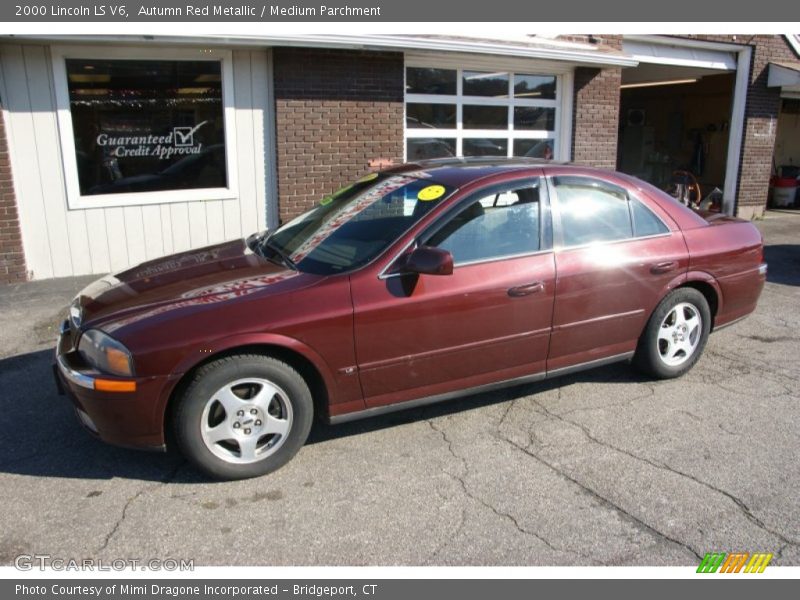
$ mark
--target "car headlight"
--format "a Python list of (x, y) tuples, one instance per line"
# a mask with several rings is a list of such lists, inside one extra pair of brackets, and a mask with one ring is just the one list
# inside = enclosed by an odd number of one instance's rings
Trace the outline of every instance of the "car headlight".
[(90, 365), (102, 372), (120, 376), (130, 376), (134, 375), (132, 355), (129, 350), (121, 343), (99, 330), (95, 329), (88, 329), (81, 337), (78, 348), (79, 353)]

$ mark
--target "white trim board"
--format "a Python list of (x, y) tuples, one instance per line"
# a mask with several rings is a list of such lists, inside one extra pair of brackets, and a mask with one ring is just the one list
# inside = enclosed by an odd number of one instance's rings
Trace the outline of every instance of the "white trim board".
[[(211, 43), (217, 46), (239, 47), (294, 46), (302, 47), (405, 51), (433, 51), (443, 53), (466, 53), (556, 61), (569, 64), (601, 67), (621, 67), (636, 66), (636, 61), (627, 55), (605, 52), (595, 47), (587, 48), (585, 44), (575, 44), (573, 48), (568, 48), (564, 42), (549, 46), (545, 44), (537, 45), (534, 38), (528, 45), (516, 44), (497, 40), (406, 35), (381, 34), (369, 35), (317, 34), (286, 34), (240, 35), (211, 34), (202, 36), (152, 35), (110, 36), (106, 35), (82, 36), (84, 43), (118, 44), (123, 43), (151, 45), (165, 44), (172, 45), (201, 45)], [(18, 39), (27, 39), (43, 43), (48, 41), (62, 43), (74, 40), (75, 36), (26, 34), (14, 36)]]
[(731, 111), (731, 122), (729, 130), (728, 153), (726, 164), (725, 178), (723, 194), (723, 213), (730, 215), (734, 215), (738, 187), (739, 165), (744, 139), (745, 113), (747, 94), (749, 83), (751, 59), (752, 51), (750, 47), (744, 47), (738, 52), (736, 78), (733, 96), (733, 103)]
[(776, 63), (770, 63), (768, 67), (768, 78), (767, 87), (777, 87), (781, 88), (781, 95), (783, 98), (787, 94), (796, 93), (800, 92), (800, 63), (796, 66)]
[(786, 39), (793, 49), (796, 55), (800, 58), (800, 34), (784, 34)]
[(682, 40), (653, 40), (633, 39), (626, 37), (623, 40), (623, 49), (640, 63), (646, 63), (677, 66), (692, 67), (725, 71), (734, 71), (737, 67), (735, 51), (701, 47), (695, 44), (689, 46), (681, 44)]
[(266, 229), (275, 230), (279, 227), (279, 209), (277, 163), (277, 139), (274, 91), (273, 87), (274, 77), (274, 61), (272, 52), (269, 48), (266, 52), (266, 61), (265, 65), (267, 86), (266, 97), (266, 109), (264, 117), (265, 124), (264, 139), (264, 147), (265, 151), (262, 157), (266, 180), (266, 187), (265, 191), (266, 197), (265, 205), (266, 213)]

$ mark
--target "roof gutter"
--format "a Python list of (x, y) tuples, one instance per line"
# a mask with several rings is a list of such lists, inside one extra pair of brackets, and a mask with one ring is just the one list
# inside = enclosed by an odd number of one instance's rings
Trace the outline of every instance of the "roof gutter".
[(674, 36), (662, 35), (643, 35), (625, 34), (622, 39), (637, 42), (682, 48), (694, 48), (704, 50), (713, 50), (725, 52), (736, 52), (741, 51), (744, 45), (740, 43), (718, 42)]
[(595, 50), (585, 50), (558, 48), (554, 47), (549, 48), (509, 44), (504, 42), (459, 40), (430, 38), (419, 38), (412, 36), (365, 36), (371, 39), (380, 38), (385, 47), (394, 47), (400, 49), (407, 49), (432, 51), (489, 54), (546, 60), (553, 60), (600, 67), (629, 67), (638, 65), (637, 60), (629, 56), (621, 54), (610, 54)]
[(182, 45), (206, 45), (212, 43), (238, 47), (290, 46), (303, 47), (357, 49), (379, 51), (393, 50), (400, 51), (406, 50), (481, 54), (566, 62), (571, 64), (598, 67), (629, 67), (638, 65), (637, 59), (621, 54), (610, 54), (595, 50), (586, 50), (515, 45), (500, 41), (458, 40), (439, 38), (416, 37), (412, 35), (326, 35), (304, 34), (269, 35), (240, 35), (236, 36), (212, 34), (203, 36), (169, 36), (147, 35), (115, 36), (35, 35), (8, 35), (1, 38), (42, 42), (49, 41), (61, 43), (111, 43), (118, 45), (122, 42), (151, 45), (160, 43)]

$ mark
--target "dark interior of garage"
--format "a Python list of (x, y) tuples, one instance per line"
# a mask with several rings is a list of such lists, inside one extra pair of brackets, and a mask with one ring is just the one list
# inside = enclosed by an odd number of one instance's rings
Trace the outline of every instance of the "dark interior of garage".
[(724, 187), (734, 82), (735, 78), (732, 73), (716, 72), (650, 65), (643, 68), (633, 69), (631, 74), (623, 78), (621, 101), (617, 165), (619, 170), (634, 175), (663, 189), (674, 189), (677, 182), (690, 187), (691, 200), (697, 202)]

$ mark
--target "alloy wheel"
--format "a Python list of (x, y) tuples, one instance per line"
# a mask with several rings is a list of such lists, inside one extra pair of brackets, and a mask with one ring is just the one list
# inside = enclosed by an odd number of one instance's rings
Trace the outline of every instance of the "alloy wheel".
[(285, 442), (292, 427), (293, 415), (292, 405), (287, 394), (273, 382), (259, 378), (247, 378), (237, 380), (225, 385), (209, 398), (203, 411), (201, 422), (201, 433), (204, 444), (216, 456), (229, 463), (244, 464), (259, 461), (275, 453)]
[(698, 309), (690, 303), (682, 302), (673, 307), (663, 319), (658, 332), (657, 345), (659, 355), (664, 364), (674, 367), (683, 364), (693, 356), (702, 338), (702, 320)]

